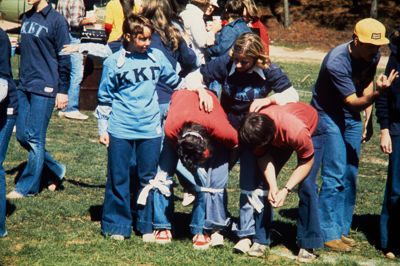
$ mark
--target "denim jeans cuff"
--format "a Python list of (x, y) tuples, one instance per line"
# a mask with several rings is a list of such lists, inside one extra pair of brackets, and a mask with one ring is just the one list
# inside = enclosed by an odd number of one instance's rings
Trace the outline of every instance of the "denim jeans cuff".
[[(209, 230), (222, 230), (226, 228), (230, 223), (230, 218), (228, 218), (224, 221), (220, 221), (218, 222), (214, 221), (206, 220), (205, 222), (204, 229)], [(220, 222), (224, 222), (222, 223), (218, 223)]]
[(337, 232), (334, 230), (328, 230), (324, 231), (323, 229), (324, 241), (325, 242), (326, 242), (339, 239), (341, 238), (341, 234)]
[(242, 230), (238, 229), (238, 226), (234, 224), (232, 227), (232, 232), (235, 233), (238, 238), (242, 238), (249, 237), (255, 235), (255, 229), (250, 229)]
[(203, 228), (202, 226), (201, 226), (190, 224), (190, 229), (192, 234), (194, 235), (198, 234), (202, 234), (204, 229)]
[(264, 239), (259, 239), (255, 237), (253, 237), (254, 244), (255, 243), (257, 243), (263, 245), (269, 246), (271, 243), (271, 242), (270, 238)]
[(124, 225), (122, 224), (118, 224), (110, 223), (102, 221), (101, 224), (101, 230), (103, 235), (122, 235), (125, 237), (130, 237), (131, 233), (131, 225), (129, 224)]
[(138, 220), (137, 223), (137, 229), (140, 233), (145, 234), (154, 232), (153, 231), (153, 224), (151, 222), (147, 222)]
[(171, 224), (169, 223), (165, 223), (167, 224), (153, 224), (153, 228), (157, 230), (163, 229), (167, 229), (170, 230), (171, 228)]
[(324, 243), (322, 236), (320, 237), (301, 238), (297, 238), (297, 243), (299, 248), (308, 249), (313, 249), (322, 248)]

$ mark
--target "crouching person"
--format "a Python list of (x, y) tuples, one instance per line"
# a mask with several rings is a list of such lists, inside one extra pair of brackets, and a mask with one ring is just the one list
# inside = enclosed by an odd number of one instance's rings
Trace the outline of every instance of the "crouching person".
[[(285, 105), (272, 105), (260, 110), (258, 113), (249, 113), (246, 117), (241, 126), (239, 132), (239, 137), (241, 145), (250, 148), (257, 157), (259, 166), (263, 172), (269, 187), (268, 196), (268, 200), (270, 205), (275, 208), (282, 207), (288, 194), (299, 184), (298, 194), (300, 198), (298, 211), (297, 232), (297, 242), (300, 248), (298, 260), (304, 262), (308, 262), (313, 260), (317, 257), (313, 254), (313, 248), (319, 248), (323, 246), (323, 240), (321, 234), (318, 215), (318, 202), (317, 187), (315, 178), (306, 178), (312, 168), (314, 157), (314, 151), (317, 152), (318, 147), (314, 147), (311, 137), (312, 134), (318, 134), (318, 129), (316, 130), (318, 119), (317, 113), (311, 106), (301, 103), (289, 103)], [(279, 188), (277, 182), (277, 177), (281, 169), (289, 159), (294, 150), (296, 152), (298, 162), (296, 168), (289, 177), (284, 186)]]
[[(169, 111), (165, 124), (165, 133), (166, 137), (160, 158), (158, 177), (163, 180), (172, 180), (179, 158), (192, 175), (193, 179), (189, 180), (195, 192), (195, 199), (190, 227), (193, 235), (193, 249), (206, 249), (210, 246), (223, 245), (223, 237), (219, 232), (228, 226), (229, 222), (227, 211), (227, 195), (225, 190), (228, 179), (228, 163), (230, 155), (230, 150), (238, 146), (237, 132), (229, 123), (225, 113), (220, 105), (216, 96), (210, 92), (206, 92), (212, 100), (206, 109), (201, 102), (199, 107), (199, 97), (196, 93), (188, 91), (178, 91), (173, 94)], [(154, 202), (155, 208), (154, 223), (156, 242), (161, 243), (171, 242), (171, 220), (173, 212), (173, 205), (172, 188), (168, 193), (162, 193), (162, 189), (154, 191)]]

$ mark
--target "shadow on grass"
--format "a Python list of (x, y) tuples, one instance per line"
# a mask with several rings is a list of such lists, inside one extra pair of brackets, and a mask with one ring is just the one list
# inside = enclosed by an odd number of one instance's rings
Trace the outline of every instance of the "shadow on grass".
[(354, 215), (353, 217), (352, 228), (354, 230), (360, 231), (364, 234), (367, 239), (368, 242), (376, 248), (379, 249), (380, 237), (379, 227), (380, 225), (380, 216), (376, 214), (367, 214), (363, 215)]
[(96, 222), (101, 221), (102, 214), (103, 210), (103, 205), (93, 205), (89, 207), (89, 211), (91, 219), (92, 222)]
[(73, 185), (78, 186), (85, 188), (105, 188), (105, 185), (98, 185), (90, 184), (83, 182), (70, 179), (65, 178), (64, 181), (65, 182), (67, 182)]
[(10, 216), (14, 213), (16, 209), (16, 205), (15, 205), (11, 203), (7, 200), (6, 203), (6, 216)]
[(17, 166), (6, 171), (6, 174), (11, 175), (13, 175), (17, 173), (17, 174), (14, 180), (14, 183), (16, 183), (20, 177), (23, 171), (27, 164), (27, 162), (25, 161), (21, 163)]

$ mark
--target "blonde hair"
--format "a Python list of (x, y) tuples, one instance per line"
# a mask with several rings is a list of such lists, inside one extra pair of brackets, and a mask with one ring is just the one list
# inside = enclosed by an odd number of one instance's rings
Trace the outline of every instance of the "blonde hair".
[(242, 54), (246, 57), (249, 57), (255, 60), (256, 65), (262, 68), (267, 68), (271, 65), (271, 61), (269, 57), (265, 54), (265, 49), (259, 36), (253, 33), (245, 33), (237, 38), (230, 52), (231, 58), (235, 52), (237, 54)]
[(143, 2), (141, 15), (142, 15), (150, 20), (155, 30), (160, 36), (163, 44), (171, 48), (172, 51), (176, 51), (182, 38), (182, 37), (178, 29), (172, 24), (171, 20), (174, 16), (173, 10), (168, 0), (148, 0)]

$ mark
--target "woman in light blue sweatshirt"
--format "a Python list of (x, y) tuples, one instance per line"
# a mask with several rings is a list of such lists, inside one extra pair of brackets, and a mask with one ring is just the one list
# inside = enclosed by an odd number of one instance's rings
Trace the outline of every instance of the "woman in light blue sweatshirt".
[[(108, 147), (108, 173), (101, 226), (103, 234), (118, 240), (130, 237), (132, 224), (129, 167), (132, 156), (136, 157), (137, 175), (139, 179), (139, 192), (142, 196), (138, 206), (136, 224), (138, 231), (143, 234), (143, 241), (148, 242), (154, 241), (152, 220), (153, 214), (152, 194), (154, 189), (160, 189), (164, 184), (155, 184), (154, 178), (156, 174), (161, 142), (160, 114), (156, 89), (156, 84), (160, 81), (174, 89), (185, 88), (184, 82), (176, 73), (167, 59), (160, 50), (149, 48), (153, 29), (149, 20), (141, 16), (132, 15), (123, 22), (123, 48), (106, 59), (103, 66), (103, 71), (98, 94), (99, 105), (95, 111), (99, 120), (99, 128), (100, 142)], [(207, 94), (203, 89), (198, 89), (199, 96)]]

